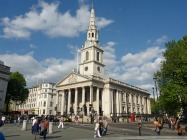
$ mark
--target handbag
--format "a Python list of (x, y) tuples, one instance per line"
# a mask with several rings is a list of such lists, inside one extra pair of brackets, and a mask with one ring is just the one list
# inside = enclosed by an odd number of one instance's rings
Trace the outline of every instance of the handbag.
[(43, 136), (44, 135), (44, 131), (43, 130), (40, 132), (40, 136)]

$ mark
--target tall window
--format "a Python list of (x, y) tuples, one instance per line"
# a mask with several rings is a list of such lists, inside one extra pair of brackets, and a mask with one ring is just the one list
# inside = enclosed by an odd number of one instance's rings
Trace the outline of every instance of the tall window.
[(43, 113), (45, 116), (45, 110), (44, 108)]
[(87, 50), (86, 55), (86, 61), (89, 60), (89, 52)]
[(54, 106), (53, 105), (53, 102), (50, 102), (50, 107)]
[(92, 33), (92, 37), (94, 37), (94, 33)]
[(97, 61), (99, 61), (99, 52), (97, 52)]
[(44, 108), (46, 105), (46, 101), (44, 101)]

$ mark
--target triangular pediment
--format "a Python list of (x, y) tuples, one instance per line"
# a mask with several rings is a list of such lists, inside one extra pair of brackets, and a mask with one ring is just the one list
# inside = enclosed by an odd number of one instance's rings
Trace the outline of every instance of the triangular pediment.
[(75, 72), (71, 72), (71, 73), (66, 76), (66, 77), (61, 80), (59, 80), (61, 81), (57, 83), (56, 86), (61, 86), (66, 85), (79, 83), (84, 82), (91, 80), (88, 76), (82, 75)]

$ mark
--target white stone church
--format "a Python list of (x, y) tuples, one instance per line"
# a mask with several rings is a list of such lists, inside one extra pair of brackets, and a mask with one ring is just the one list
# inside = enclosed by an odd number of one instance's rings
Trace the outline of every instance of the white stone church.
[(57, 98), (58, 99), (57, 104), (57, 110), (61, 115), (65, 113), (70, 114), (72, 113), (77, 114), (81, 113), (87, 115), (94, 111), (98, 114), (110, 117), (111, 113), (116, 113), (118, 116), (122, 113), (148, 114), (151, 114), (150, 101), (150, 96), (149, 92), (145, 90), (111, 78), (105, 78), (104, 71), (103, 54), (104, 52), (99, 42), (98, 33), (97, 27), (95, 21), (95, 15), (93, 6), (92, 6), (89, 26), (87, 32), (87, 39), (81, 49), (81, 62), (79, 65), (80, 72), (74, 71), (70, 73), (56, 84)]

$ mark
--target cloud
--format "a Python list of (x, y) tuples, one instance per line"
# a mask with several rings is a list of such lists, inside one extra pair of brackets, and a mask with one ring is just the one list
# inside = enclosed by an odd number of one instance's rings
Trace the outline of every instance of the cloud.
[(160, 45), (166, 42), (168, 38), (166, 37), (168, 36), (164, 35), (162, 36), (155, 41), (156, 46), (157, 45)]
[(34, 44), (30, 44), (29, 47), (32, 48), (37, 48)]
[(11, 72), (19, 71), (22, 75), (23, 74), (27, 82), (28, 87), (30, 87), (35, 85), (38, 83), (42, 83), (44, 78), (44, 82), (52, 82), (56, 83), (57, 82), (67, 74), (73, 70), (74, 67), (75, 69), (76, 64), (76, 60), (61, 59), (51, 58), (46, 59), (40, 62), (33, 58), (33, 52), (22, 55), (14, 54), (1, 54), (0, 57), (0, 61), (1, 59), (4, 63), (6, 65), (11, 67)]
[[(86, 20), (90, 18), (90, 11), (89, 6), (84, 3), (84, 1), (79, 1), (80, 7), (76, 10), (76, 14), (74, 15), (71, 14), (71, 11), (67, 11), (63, 13), (60, 12), (58, 8), (59, 8), (60, 3), (56, 2), (48, 3), (44, 1), (38, 1), (38, 4), (33, 6), (28, 12), (22, 15), (16, 16), (15, 18), (11, 19), (7, 17), (2, 18), (0, 23), (4, 26), (3, 30), (4, 34), (0, 36), (6, 38), (14, 38), (27, 39), (31, 37), (33, 30), (34, 32), (39, 31), (50, 37), (73, 37), (78, 36), (81, 32), (85, 32), (88, 26), (88, 20)], [(103, 28), (113, 22), (113, 20), (109, 20), (104, 18), (105, 17), (96, 17), (96, 22), (98, 26), (98, 28)]]

